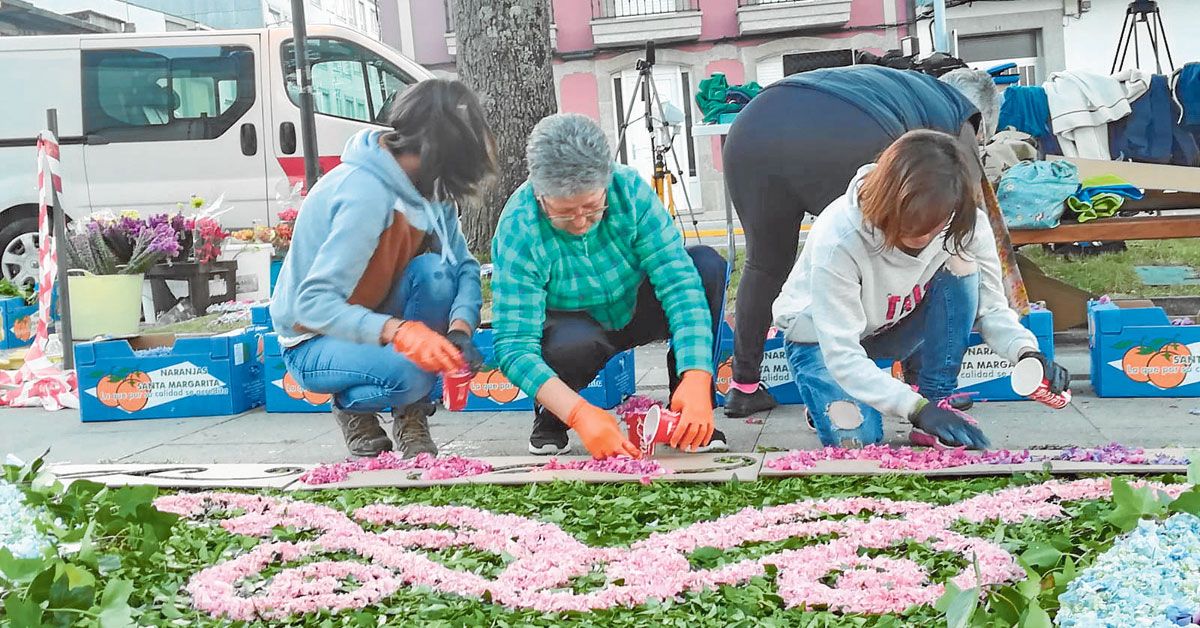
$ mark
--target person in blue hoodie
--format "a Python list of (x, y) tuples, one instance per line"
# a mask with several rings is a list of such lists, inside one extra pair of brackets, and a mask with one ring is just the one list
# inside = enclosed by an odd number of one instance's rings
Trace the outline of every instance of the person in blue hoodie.
[(403, 92), (388, 114), (392, 131), (362, 130), (347, 143), (340, 164), (321, 179), (308, 194), (295, 223), (293, 239), (274, 291), (271, 310), (289, 374), (306, 390), (333, 394), (333, 412), (352, 455), (371, 456), (394, 448), (377, 414), (391, 408), (395, 446), (406, 457), (437, 452), (426, 422), (435, 409), (429, 395), (438, 373), (478, 368), (482, 360), (470, 337), (480, 322), (481, 297), (480, 266), (468, 248), (457, 217), (457, 201), (473, 196), (496, 169), (494, 141), (476, 96), (460, 82), (427, 79)]

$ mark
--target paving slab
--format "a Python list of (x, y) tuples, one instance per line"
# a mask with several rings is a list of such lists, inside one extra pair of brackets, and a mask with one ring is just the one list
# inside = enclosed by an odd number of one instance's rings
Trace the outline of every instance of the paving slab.
[[(482, 457), (484, 461), (492, 465), (492, 472), (475, 476), (437, 480), (422, 480), (420, 470), (385, 470), (352, 472), (345, 481), (318, 485), (308, 485), (298, 482), (288, 487), (289, 491), (387, 487), (410, 488), (463, 484), (519, 485), (561, 481), (579, 481), (588, 483), (641, 482), (643, 477), (637, 475), (566, 469), (546, 470), (547, 457), (527, 456)], [(710, 483), (721, 483), (736, 478), (740, 481), (751, 482), (757, 479), (763, 456), (756, 454), (678, 454), (672, 453), (653, 458), (672, 472), (655, 478), (656, 481)], [(560, 456), (555, 459), (562, 463), (589, 461), (587, 456)]]
[(112, 486), (149, 485), (170, 488), (265, 488), (282, 489), (297, 481), (312, 465), (284, 464), (207, 464), (185, 465), (155, 464), (97, 464), (93, 465), (51, 464), (47, 468), (63, 482), (85, 479)]
[[(1051, 460), (1060, 454), (1062, 450), (1030, 450), (1032, 461), (1018, 464), (973, 464), (940, 469), (913, 470), (884, 468), (877, 460), (824, 460), (815, 462), (813, 466), (800, 469), (779, 469), (773, 467), (774, 461), (786, 456), (786, 452), (772, 452), (766, 454), (759, 472), (760, 477), (786, 477), (824, 475), (917, 475), (929, 477), (1001, 476), (1015, 473), (1038, 472), (1046, 471), (1058, 475), (1072, 475), (1098, 473), (1115, 474), (1144, 474), (1185, 473), (1187, 464), (1115, 464), (1098, 462)], [(1186, 452), (1179, 449), (1146, 449), (1147, 456), (1163, 455), (1175, 458), (1186, 457)]]

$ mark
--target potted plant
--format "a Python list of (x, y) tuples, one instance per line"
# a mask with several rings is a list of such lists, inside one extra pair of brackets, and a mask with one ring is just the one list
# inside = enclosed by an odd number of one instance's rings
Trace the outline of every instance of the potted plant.
[(137, 333), (140, 317), (143, 274), (148, 267), (179, 255), (182, 249), (178, 233), (169, 222), (142, 220), (135, 212), (125, 212), (118, 216), (108, 212), (97, 212), (83, 220), (75, 222), (65, 242), (69, 275), (68, 280), (71, 295), (70, 308), (73, 332), (77, 337), (86, 338), (104, 335), (131, 335)]

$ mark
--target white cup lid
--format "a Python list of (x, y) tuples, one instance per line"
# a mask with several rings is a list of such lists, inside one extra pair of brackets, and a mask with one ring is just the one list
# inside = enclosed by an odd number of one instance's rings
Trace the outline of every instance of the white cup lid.
[(659, 406), (651, 406), (643, 419), (641, 436), (642, 442), (638, 444), (642, 449), (646, 449), (651, 446), (657, 433), (659, 424), (661, 420), (661, 410)]
[(1034, 394), (1043, 383), (1045, 378), (1044, 369), (1040, 361), (1032, 357), (1028, 357), (1019, 361), (1015, 366), (1010, 379), (1012, 388), (1015, 394), (1022, 396), (1028, 396)]

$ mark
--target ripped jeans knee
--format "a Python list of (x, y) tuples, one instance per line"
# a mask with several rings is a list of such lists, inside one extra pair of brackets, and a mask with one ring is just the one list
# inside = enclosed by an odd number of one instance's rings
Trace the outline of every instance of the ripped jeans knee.
[(946, 262), (944, 266), (947, 272), (956, 277), (966, 277), (974, 274), (978, 272), (978, 265), (976, 261), (972, 259), (968, 259), (957, 255), (952, 255)]
[(881, 443), (883, 439), (882, 418), (879, 412), (853, 401), (843, 400), (834, 400), (826, 403), (825, 407), (809, 408), (814, 426), (823, 445), (828, 446), (852, 448)]

